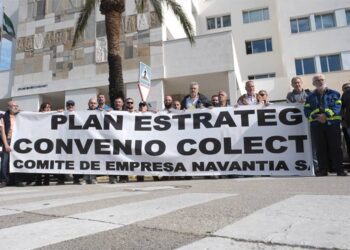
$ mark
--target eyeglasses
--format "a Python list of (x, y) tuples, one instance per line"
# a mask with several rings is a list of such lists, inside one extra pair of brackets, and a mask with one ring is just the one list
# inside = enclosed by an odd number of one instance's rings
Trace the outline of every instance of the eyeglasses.
[(127, 102), (127, 104), (133, 104), (133, 102)]

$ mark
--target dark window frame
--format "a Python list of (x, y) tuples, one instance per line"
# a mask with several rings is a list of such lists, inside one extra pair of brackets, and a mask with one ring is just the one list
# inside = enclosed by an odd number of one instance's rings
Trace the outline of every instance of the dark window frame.
[[(306, 32), (311, 31), (310, 17), (308, 15), (307, 17), (303, 17), (290, 19), (290, 24), (291, 32), (292, 34)], [(301, 22), (307, 20), (308, 29), (303, 30), (302, 28), (301, 30)], [(295, 25), (296, 29), (293, 29), (293, 23), (297, 24)]]
[[(270, 20), (270, 15), (268, 6), (263, 8), (251, 10), (247, 10), (242, 12), (243, 23), (245, 24), (259, 22)], [(254, 13), (258, 13), (258, 11), (260, 15), (259, 19), (255, 20), (253, 19), (252, 21), (252, 14)]]
[[(335, 14), (334, 12), (330, 12), (330, 13), (319, 14), (315, 14), (315, 22), (316, 30), (322, 30), (336, 27), (337, 26), (336, 21)], [(329, 17), (330, 15), (332, 18), (332, 26), (327, 26), (325, 22), (325, 18)], [(317, 21), (319, 20), (320, 22)]]
[[(260, 39), (247, 41), (245, 42), (246, 48), (246, 53), (247, 55), (261, 53), (272, 52), (273, 50), (272, 42), (272, 38), (268, 38), (264, 39)], [(264, 47), (263, 51), (259, 48), (259, 44), (260, 46), (263, 41)]]
[[(339, 71), (343, 70), (342, 59), (341, 54), (330, 54), (332, 55), (328, 55), (320, 56), (321, 70), (324, 73), (330, 72)], [(335, 59), (337, 58), (337, 64), (333, 64), (331, 60)]]
[(233, 26), (232, 25), (231, 18), (231, 14), (226, 14), (224, 15), (208, 17), (206, 18), (207, 30), (211, 30), (220, 29)]
[[(295, 63), (296, 75), (303, 75), (312, 74), (316, 73), (316, 66), (315, 57), (306, 57), (308, 58), (303, 58), (295, 59)], [(312, 66), (313, 70), (312, 71), (308, 70), (306, 70), (306, 63), (310, 63), (308, 62), (312, 60)]]
[(276, 77), (276, 73), (267, 73), (263, 74), (258, 74), (252, 75), (248, 75), (248, 80), (252, 80), (263, 79), (275, 78)]
[(350, 9), (348, 9), (344, 12), (346, 12), (346, 15), (347, 25), (350, 25)]

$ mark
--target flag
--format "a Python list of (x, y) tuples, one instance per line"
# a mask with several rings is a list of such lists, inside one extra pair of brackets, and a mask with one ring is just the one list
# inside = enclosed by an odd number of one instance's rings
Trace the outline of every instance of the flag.
[(15, 38), (15, 32), (13, 24), (11, 20), (6, 14), (7, 13), (3, 12), (3, 28), (4, 32), (5, 32), (12, 37)]

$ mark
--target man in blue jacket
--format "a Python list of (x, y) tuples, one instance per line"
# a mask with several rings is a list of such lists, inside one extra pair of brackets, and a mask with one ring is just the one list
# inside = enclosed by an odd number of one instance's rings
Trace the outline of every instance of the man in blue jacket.
[(328, 170), (332, 167), (336, 172), (338, 176), (345, 176), (348, 174), (344, 170), (342, 163), (341, 136), (340, 124), (341, 122), (341, 104), (340, 95), (337, 91), (327, 88), (324, 75), (320, 74), (314, 76), (312, 80), (316, 89), (308, 96), (304, 105), (304, 113), (309, 120), (312, 139), (315, 143), (319, 168), (315, 175), (320, 176), (324, 176), (328, 175)]

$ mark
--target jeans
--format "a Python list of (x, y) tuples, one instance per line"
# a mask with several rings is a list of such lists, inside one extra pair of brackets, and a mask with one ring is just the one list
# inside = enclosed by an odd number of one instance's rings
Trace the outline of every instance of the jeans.
[(3, 146), (3, 151), (1, 157), (1, 166), (0, 177), (0, 181), (3, 182), (8, 183), (10, 181), (9, 170), (9, 152), (6, 152)]

